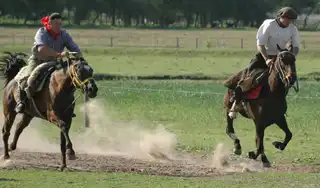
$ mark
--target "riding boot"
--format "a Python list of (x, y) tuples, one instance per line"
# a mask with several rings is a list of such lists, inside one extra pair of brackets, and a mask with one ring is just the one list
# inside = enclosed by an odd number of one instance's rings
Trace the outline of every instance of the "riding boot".
[(24, 90), (19, 87), (18, 95), (19, 101), (18, 100), (17, 104), (15, 108), (15, 111), (18, 113), (22, 113), (24, 112), (27, 100), (27, 96)]

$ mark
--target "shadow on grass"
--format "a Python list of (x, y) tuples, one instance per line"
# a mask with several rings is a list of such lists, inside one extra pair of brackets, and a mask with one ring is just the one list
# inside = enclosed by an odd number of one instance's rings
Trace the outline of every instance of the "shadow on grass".
[(1, 178), (0, 176), (0, 182), (16, 182), (20, 180), (9, 178)]

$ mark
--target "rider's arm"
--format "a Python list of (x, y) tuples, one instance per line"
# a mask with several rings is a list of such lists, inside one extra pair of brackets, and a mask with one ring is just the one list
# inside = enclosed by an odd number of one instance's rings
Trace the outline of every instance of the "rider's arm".
[(265, 60), (269, 59), (268, 58), (268, 55), (266, 50), (265, 45), (267, 45), (269, 37), (270, 24), (264, 22), (259, 28), (256, 35), (257, 43), (257, 47), (259, 52), (261, 53)]
[(37, 51), (41, 56), (48, 57), (57, 57), (59, 54), (52, 49), (48, 47), (48, 41), (47, 37), (45, 33), (42, 29), (39, 29), (36, 34), (35, 37), (35, 46)]
[(41, 45), (39, 46), (38, 47), (38, 51), (41, 56), (50, 57), (55, 57), (59, 56), (59, 53), (56, 52), (47, 46), (45, 45)]
[(264, 58), (266, 61), (268, 59), (268, 55), (266, 49), (264, 45), (259, 45), (257, 46), (258, 50)]
[(82, 56), (82, 55), (81, 51), (79, 47), (74, 41), (72, 37), (65, 31), (64, 34), (64, 38), (63, 36), (65, 43), (65, 45), (68, 50), (72, 52), (80, 52), (76, 55), (78, 56)]
[(300, 36), (298, 30), (296, 26), (292, 25), (293, 26), (292, 29), (292, 33), (293, 33), (291, 38), (291, 42), (293, 49), (292, 48), (292, 53), (296, 56), (297, 56), (299, 52), (300, 40)]

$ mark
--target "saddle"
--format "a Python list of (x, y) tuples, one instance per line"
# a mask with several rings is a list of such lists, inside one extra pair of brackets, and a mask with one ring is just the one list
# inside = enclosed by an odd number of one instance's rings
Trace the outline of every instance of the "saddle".
[(32, 87), (34, 90), (34, 92), (38, 92), (42, 90), (46, 82), (50, 80), (49, 79), (52, 73), (56, 70), (61, 68), (62, 66), (62, 62), (55, 62), (53, 63), (41, 64), (33, 71), (37, 71), (36, 76), (37, 77), (33, 78), (34, 80), (32, 83)]
[(251, 71), (247, 70), (245, 70), (242, 77), (238, 83), (244, 93), (256, 88), (266, 82), (264, 82), (268, 75), (268, 69), (255, 69)]
[[(242, 92), (242, 100), (250, 100), (259, 98), (263, 87), (267, 82), (269, 74), (269, 70), (267, 69), (258, 68), (251, 71), (248, 69), (244, 69), (239, 72), (235, 75), (228, 79), (224, 84), (224, 85), (232, 91), (238, 86), (241, 88)], [(234, 98), (234, 93), (229, 91), (230, 96), (231, 94), (230, 102), (233, 102)]]
[(49, 79), (51, 75), (56, 69), (57, 68), (53, 66), (51, 67), (50, 67), (46, 70), (43, 71), (43, 73), (40, 73), (36, 80), (34, 84), (35, 84), (36, 92), (42, 91), (43, 87), (48, 80), (49, 82)]

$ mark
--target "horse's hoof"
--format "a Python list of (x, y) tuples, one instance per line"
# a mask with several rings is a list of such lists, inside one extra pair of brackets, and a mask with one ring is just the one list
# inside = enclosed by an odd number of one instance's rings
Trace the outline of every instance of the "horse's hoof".
[(10, 156), (9, 155), (5, 155), (1, 158), (4, 160), (6, 160), (10, 159)]
[(76, 156), (74, 150), (72, 149), (67, 149), (66, 153), (67, 155), (68, 160), (76, 160)]
[(9, 150), (9, 151), (13, 151), (16, 150), (16, 146), (11, 144), (10, 143)]
[(61, 165), (59, 169), (62, 173), (66, 167), (66, 165)]
[(285, 149), (285, 146), (282, 142), (276, 141), (272, 143), (276, 149), (278, 149), (282, 151)]
[(67, 155), (68, 160), (76, 160), (77, 158), (75, 154), (71, 154)]
[(270, 168), (271, 166), (270, 162), (264, 162), (263, 165), (264, 168)]
[(242, 151), (241, 152), (241, 148), (234, 148), (233, 151), (235, 155), (241, 155)]
[(229, 112), (228, 115), (231, 119), (236, 119), (237, 113), (235, 112)]
[(250, 151), (249, 153), (248, 151), (248, 155), (249, 159), (256, 159), (256, 156), (254, 151)]

